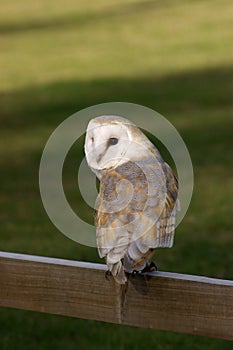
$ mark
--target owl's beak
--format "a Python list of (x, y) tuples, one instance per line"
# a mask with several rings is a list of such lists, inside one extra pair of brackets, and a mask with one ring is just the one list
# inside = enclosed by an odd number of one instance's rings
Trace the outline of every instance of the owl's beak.
[(98, 165), (104, 156), (105, 154), (105, 151), (100, 154), (99, 155), (96, 160), (96, 161)]

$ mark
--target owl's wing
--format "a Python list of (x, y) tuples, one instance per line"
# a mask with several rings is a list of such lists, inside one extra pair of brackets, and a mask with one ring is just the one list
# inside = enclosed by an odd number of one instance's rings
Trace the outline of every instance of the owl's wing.
[(174, 239), (175, 225), (175, 217), (176, 213), (179, 208), (178, 191), (178, 182), (171, 169), (164, 161), (158, 163), (157, 169), (154, 180), (159, 184), (155, 189), (155, 193), (147, 200), (147, 206), (144, 211), (138, 213), (138, 219), (135, 223), (131, 240), (124, 263), (126, 268), (129, 272), (133, 270), (140, 270), (146, 262), (153, 254), (153, 249), (161, 247), (172, 247)]
[(164, 173), (166, 180), (166, 192), (165, 203), (164, 208), (158, 221), (156, 226), (158, 240), (157, 247), (172, 247), (174, 239), (175, 225), (175, 218), (177, 210), (179, 210), (178, 189), (178, 182), (176, 178), (168, 164), (164, 163), (163, 167)]

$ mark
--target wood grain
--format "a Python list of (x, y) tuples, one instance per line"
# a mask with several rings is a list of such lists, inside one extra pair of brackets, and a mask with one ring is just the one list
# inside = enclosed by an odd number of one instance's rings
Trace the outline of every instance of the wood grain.
[(186, 275), (162, 272), (151, 273), (146, 275), (129, 276), (129, 281), (126, 287), (122, 287), (114, 282), (112, 278), (106, 279), (105, 274), (107, 270), (105, 265), (9, 253), (0, 252), (0, 306), (30, 310), (82, 318), (155, 329), (165, 330), (233, 340), (233, 281), (216, 279), (198, 276)]

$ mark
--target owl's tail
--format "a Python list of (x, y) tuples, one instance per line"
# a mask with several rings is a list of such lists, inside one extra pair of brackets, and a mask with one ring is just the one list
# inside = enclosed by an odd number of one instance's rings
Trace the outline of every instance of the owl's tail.
[(118, 284), (125, 284), (127, 282), (127, 278), (125, 274), (123, 265), (121, 261), (118, 262), (113, 264), (108, 264), (109, 271), (111, 272), (114, 279)]

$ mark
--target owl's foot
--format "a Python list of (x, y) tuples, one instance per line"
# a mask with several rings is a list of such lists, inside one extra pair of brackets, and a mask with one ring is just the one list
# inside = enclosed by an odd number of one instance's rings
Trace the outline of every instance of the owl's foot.
[(146, 263), (146, 265), (142, 270), (138, 271), (139, 270), (134, 270), (132, 271), (132, 275), (135, 275), (143, 273), (151, 272), (156, 271), (158, 270), (157, 265), (153, 262), (150, 262)]
[(142, 269), (141, 273), (152, 272), (157, 271), (158, 269), (157, 264), (156, 266), (155, 262), (150, 262), (148, 263), (147, 263), (143, 270)]

